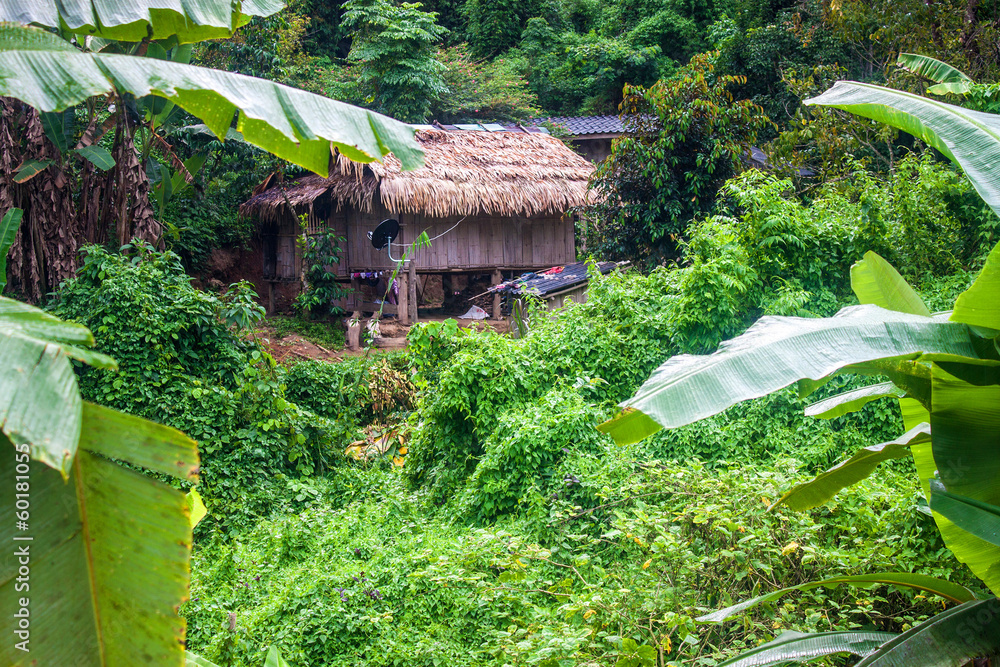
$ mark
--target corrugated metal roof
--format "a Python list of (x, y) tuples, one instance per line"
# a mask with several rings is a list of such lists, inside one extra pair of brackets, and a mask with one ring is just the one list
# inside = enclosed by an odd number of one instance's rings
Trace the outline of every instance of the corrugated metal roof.
[(624, 131), (619, 117), (614, 115), (605, 115), (603, 116), (563, 117), (554, 117), (540, 118), (532, 120), (532, 124), (537, 124), (543, 122), (548, 122), (561, 127), (571, 136), (581, 136), (593, 134), (620, 134)]
[[(588, 282), (587, 262), (577, 262), (559, 267), (554, 267), (546, 271), (526, 274), (497, 286), (496, 290), (508, 292), (518, 296), (528, 294), (533, 294), (542, 297), (564, 291), (584, 283)], [(619, 266), (616, 262), (598, 262), (597, 267), (602, 274), (607, 274)]]

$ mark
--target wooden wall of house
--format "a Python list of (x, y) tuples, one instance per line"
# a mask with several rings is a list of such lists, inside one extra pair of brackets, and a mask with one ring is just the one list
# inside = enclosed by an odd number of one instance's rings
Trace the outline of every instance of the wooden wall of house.
[[(514, 270), (546, 268), (575, 261), (574, 225), (570, 216), (549, 216), (536, 218), (468, 216), (450, 232), (432, 242), (431, 247), (418, 249), (415, 256), (416, 270), (422, 273), (436, 273), (448, 271)], [(463, 217), (453, 216), (443, 219), (430, 219), (423, 216), (405, 214), (394, 215), (383, 209), (368, 213), (349, 209), (332, 215), (333, 224), (344, 229), (347, 240), (344, 261), (338, 273), (345, 276), (350, 272), (388, 269), (393, 265), (385, 251), (376, 251), (367, 236), (382, 220), (392, 217), (400, 221), (401, 232), (395, 243), (411, 244), (423, 230), (432, 238), (452, 228)], [(393, 245), (393, 256), (401, 257), (404, 248)]]
[[(298, 242), (303, 230), (297, 218), (283, 211), (277, 223), (265, 223), (261, 228), (263, 255), (263, 273), (265, 280), (298, 281), (301, 276), (302, 260)], [(347, 216), (345, 211), (331, 213), (328, 220), (307, 219), (307, 234), (316, 234), (331, 225), (340, 237), (347, 237)], [(346, 268), (342, 266), (338, 271), (338, 275), (346, 275)]]
[[(417, 249), (416, 270), (421, 273), (490, 271), (494, 269), (519, 271), (545, 268), (575, 262), (574, 225), (571, 216), (549, 216), (532, 218), (512, 217), (468, 216), (456, 227), (440, 238), (435, 239), (430, 247)], [(326, 221), (308, 219), (307, 233), (314, 234), (328, 226), (346, 239), (341, 264), (335, 268), (338, 275), (347, 279), (350, 273), (391, 269), (393, 264), (385, 251), (376, 251), (366, 235), (384, 219), (393, 217), (400, 221), (401, 232), (395, 243), (410, 244), (423, 231), (433, 238), (455, 226), (462, 216), (434, 219), (408, 214), (394, 215), (383, 209), (368, 214), (347, 207), (331, 213)], [(302, 259), (297, 242), (303, 231), (297, 218), (286, 213), (276, 222), (262, 225), (263, 271), (265, 280), (298, 281), (301, 275)], [(394, 245), (392, 254), (398, 258), (405, 249)]]

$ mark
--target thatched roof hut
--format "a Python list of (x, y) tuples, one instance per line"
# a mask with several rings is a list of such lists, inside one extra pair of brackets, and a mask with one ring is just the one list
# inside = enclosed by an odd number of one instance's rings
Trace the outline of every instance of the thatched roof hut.
[(368, 213), (379, 205), (388, 211), (437, 218), (460, 215), (519, 216), (559, 215), (586, 202), (588, 181), (594, 166), (551, 136), (539, 133), (448, 131), (426, 129), (418, 131), (416, 137), (424, 152), (424, 166), (414, 171), (403, 171), (400, 162), (390, 153), (382, 163), (359, 164), (339, 155), (329, 177), (307, 176), (283, 187), (274, 187), (253, 197), (240, 207), (240, 214), (266, 221), (276, 220), (289, 203), (298, 211), (311, 210), (317, 200), (329, 199), (335, 211), (346, 205)]
[[(505, 271), (509, 275), (575, 261), (574, 221), (566, 211), (586, 203), (593, 165), (548, 134), (519, 131), (449, 131), (421, 128), (415, 137), (425, 152), (423, 167), (406, 172), (391, 154), (381, 163), (360, 164), (338, 155), (328, 178), (311, 175), (261, 192), (240, 206), (240, 214), (260, 220), (264, 254), (263, 271), (265, 281), (294, 284), (299, 280), (302, 263), (294, 240), (304, 232), (314, 234), (328, 228), (346, 239), (340, 264), (330, 268), (343, 278), (387, 270), (393, 265), (386, 252), (374, 250), (366, 234), (385, 218), (397, 218), (402, 229), (396, 244), (410, 244), (425, 230), (434, 240), (429, 248), (420, 248), (413, 259), (412, 273), (424, 275), (419, 284), (423, 287), (433, 275), (437, 285), (452, 285), (451, 292), (459, 290), (464, 279), (485, 274), (498, 283)], [(297, 215), (307, 214), (308, 229), (301, 229)]]

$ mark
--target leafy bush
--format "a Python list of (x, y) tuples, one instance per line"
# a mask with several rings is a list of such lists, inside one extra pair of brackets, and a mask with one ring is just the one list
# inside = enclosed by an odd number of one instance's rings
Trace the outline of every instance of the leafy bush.
[[(579, 385), (579, 393), (592, 405), (605, 406), (624, 398), (671, 348), (670, 325), (659, 315), (668, 308), (665, 273), (661, 271), (646, 277), (630, 274), (612, 274), (605, 277), (593, 276), (587, 302), (562, 309), (555, 317), (537, 316), (527, 337), (513, 339), (488, 331), (436, 340), (427, 348), (414, 348), (419, 364), (433, 354), (442, 364), (435, 374), (420, 369), (420, 376), (433, 383), (422, 393), (415, 418), (417, 423), (404, 472), (412, 484), (428, 485), (434, 499), (442, 501), (452, 495), (475, 470), (480, 458), (504, 456), (498, 451), (490, 453), (492, 448), (514, 446), (495, 433), (502, 422), (516, 432), (516, 414), (528, 411), (538, 416), (559, 403), (543, 398), (560, 382)], [(527, 460), (519, 473), (529, 479), (545, 468)], [(577, 407), (580, 417), (590, 418), (592, 408)], [(555, 440), (544, 446), (546, 450), (555, 447)]]
[(570, 452), (599, 453), (605, 438), (595, 427), (607, 417), (604, 411), (586, 403), (579, 394), (571, 388), (555, 387), (535, 402), (503, 413), (494, 429), (483, 444), (484, 452), (468, 482), (468, 491), (458, 503), (464, 514), (478, 517), (483, 522), (514, 511), (531, 489), (545, 494), (554, 486), (561, 487), (565, 482), (555, 476), (555, 468)]
[(647, 89), (627, 85), (622, 110), (623, 123), (628, 133), (613, 143), (611, 156), (599, 165), (591, 181), (600, 198), (587, 211), (593, 217), (597, 249), (602, 255), (655, 264), (678, 257), (679, 241), (686, 236), (687, 226), (694, 216), (712, 210), (716, 194), (726, 180), (742, 169), (742, 155), (766, 122), (761, 109), (747, 100), (734, 101), (729, 88), (742, 79), (732, 76), (716, 76), (711, 53), (698, 56), (672, 78), (661, 80)]
[(403, 373), (406, 369), (401, 356), (385, 354), (374, 360), (363, 357), (348, 357), (336, 363), (305, 360), (280, 372), (280, 378), (287, 387), (287, 397), (301, 406), (338, 423), (338, 428), (353, 428), (352, 435), (361, 427), (376, 423), (389, 423), (411, 409), (414, 389), (407, 376)]
[(124, 409), (122, 402), (156, 402), (159, 387), (170, 384), (173, 378), (199, 377), (208, 382), (233, 387), (237, 377), (248, 363), (253, 346), (236, 336), (220, 319), (221, 303), (216, 296), (192, 287), (178, 256), (171, 252), (158, 253), (142, 241), (137, 241), (117, 254), (97, 246), (85, 247), (83, 262), (76, 276), (62, 285), (51, 308), (60, 317), (77, 321), (92, 328), (101, 350), (120, 360), (117, 375), (102, 371), (85, 371), (81, 380), (81, 389), (88, 398)]
[(296, 296), (295, 303), (296, 308), (312, 317), (327, 315), (338, 315), (344, 311), (333, 305), (334, 301), (342, 298), (350, 292), (338, 282), (337, 273), (329, 269), (340, 264), (342, 251), (341, 245), (347, 240), (328, 230), (319, 234), (309, 235), (297, 239), (305, 269), (306, 279), (302, 291)]
[[(190, 648), (212, 660), (228, 654), (234, 667), (257, 665), (272, 642), (293, 665), (453, 665), (614, 663), (646, 646), (662, 652), (664, 661), (692, 662), (699, 657), (717, 660), (770, 637), (775, 629), (858, 628), (901, 630), (934, 613), (940, 603), (894, 589), (812, 591), (757, 609), (743, 626), (721, 628), (693, 623), (705, 608), (723, 605), (772, 588), (799, 584), (815, 576), (904, 569), (970, 582), (966, 574), (953, 572), (930, 519), (899, 499), (917, 494), (903, 475), (890, 471), (841, 496), (836, 503), (807, 514), (766, 513), (766, 504), (799, 476), (793, 460), (710, 471), (696, 463), (635, 463), (635, 452), (604, 443), (597, 450), (570, 454), (555, 468), (552, 493), (533, 492), (525, 501), (530, 517), (477, 529), (454, 522), (449, 512), (430, 512), (421, 493), (406, 493), (394, 471), (342, 468), (333, 478), (291, 483), (278, 495), (289, 503), (288, 513), (264, 522), (235, 542), (214, 538), (195, 548), (191, 599), (184, 607)], [(236, 617), (236, 635), (226, 630), (230, 612)]]
[(176, 253), (156, 251), (138, 241), (117, 254), (95, 246), (88, 247), (79, 275), (63, 284), (51, 308), (63, 317), (84, 323), (92, 329), (99, 349), (121, 360), (118, 372), (81, 368), (80, 392), (89, 400), (176, 427), (199, 441), (202, 458), (201, 492), (216, 524), (229, 530), (253, 525), (257, 517), (269, 514), (274, 503), (273, 485), (276, 479), (312, 474), (342, 460), (345, 443), (333, 422), (297, 406), (288, 397), (272, 358), (227, 326), (224, 319), (254, 319), (253, 296), (244, 285), (227, 304), (212, 294), (193, 289)]

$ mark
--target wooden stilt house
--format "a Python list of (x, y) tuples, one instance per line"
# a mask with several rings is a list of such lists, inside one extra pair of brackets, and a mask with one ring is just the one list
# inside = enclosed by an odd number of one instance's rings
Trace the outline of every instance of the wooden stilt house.
[[(412, 288), (400, 288), (400, 319), (413, 320), (429, 277), (488, 274), (495, 285), (513, 274), (575, 262), (574, 221), (568, 210), (586, 202), (588, 182), (594, 167), (551, 135), (522, 131), (446, 131), (429, 128), (417, 131), (417, 140), (425, 152), (424, 167), (406, 172), (391, 154), (381, 163), (360, 164), (339, 155), (328, 179), (313, 175), (270, 188), (241, 205), (240, 213), (260, 221), (264, 258), (264, 278), (272, 288), (297, 285), (301, 278), (301, 260), (297, 237), (330, 229), (347, 240), (339, 266), (332, 267), (345, 282), (357, 275), (391, 270), (393, 264), (385, 250), (374, 250), (368, 235), (382, 220), (394, 217), (402, 227), (392, 253), (397, 256), (424, 231), (433, 239), (431, 247), (417, 250), (406, 277)], [(300, 223), (299, 214), (305, 214), (305, 229)]]

